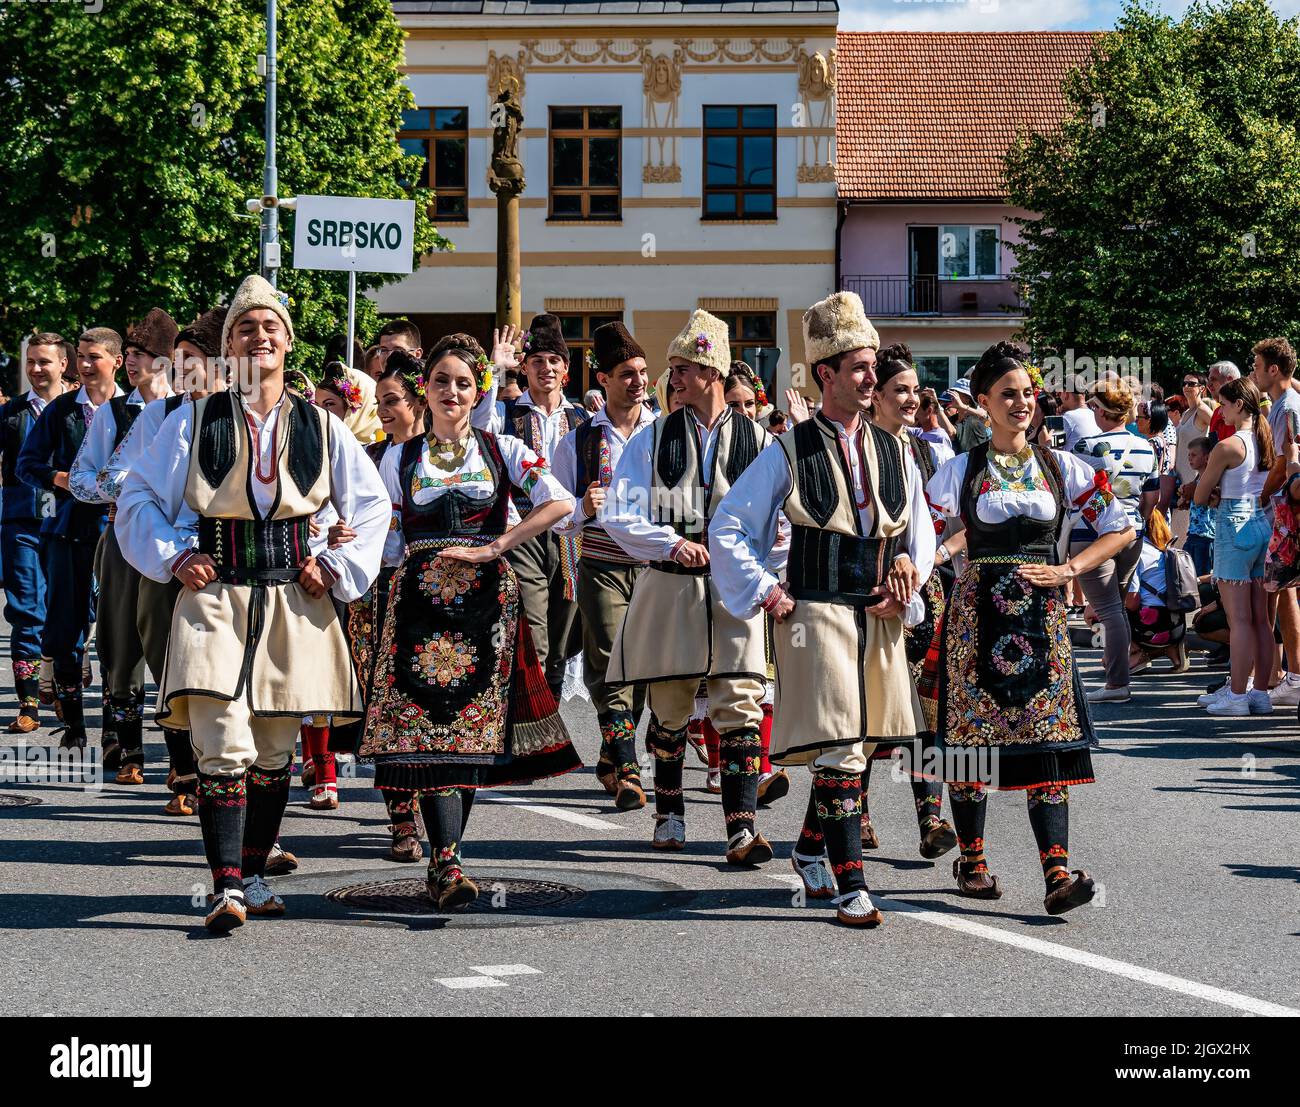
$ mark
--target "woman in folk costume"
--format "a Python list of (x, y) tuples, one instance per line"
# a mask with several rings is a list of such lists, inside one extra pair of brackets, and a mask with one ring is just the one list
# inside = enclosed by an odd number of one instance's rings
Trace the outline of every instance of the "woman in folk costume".
[[(320, 717), (304, 720), (301, 730), (304, 763), (301, 784), (311, 792), (309, 805), (312, 810), (330, 811), (338, 809), (336, 752), (353, 753), (360, 738), (360, 724), (358, 720), (331, 726), (330, 719)], [(339, 418), (367, 452), (381, 428), (377, 409), (375, 380), (336, 360), (331, 360), (325, 366), (320, 383), (312, 389), (310, 401)], [(329, 544), (332, 549), (348, 540), (346, 527), (341, 529), (336, 518), (325, 516), (320, 522), (330, 527)], [(347, 342), (336, 338), (332, 345), (343, 346)]]
[[(718, 588), (730, 612), (740, 617), (759, 610), (773, 615), (777, 684), (772, 746), (773, 762), (810, 765), (814, 776), (806, 816), (792, 860), (810, 897), (834, 897), (839, 923), (872, 928), (883, 920), (870, 898), (863, 873), (860, 822), (863, 771), (876, 742), (909, 741), (927, 733), (903, 646), (904, 623), (919, 621), (923, 607), (917, 588), (931, 573), (935, 541), (918, 470), (902, 440), (867, 421), (875, 387), (877, 335), (855, 293), (838, 293), (812, 307), (804, 316), (805, 350), (823, 397), (823, 409), (767, 449), (735, 484), (716, 515), (709, 539)], [(779, 514), (785, 512), (793, 531), (784, 584), (763, 562), (776, 540)]]
[[(430, 835), (429, 894), (442, 910), (463, 906), (477, 898), (477, 886), (462, 870), (460, 848), (477, 787), (523, 782), (581, 767), (534, 649), (515, 574), (504, 554), (571, 514), (575, 503), (538, 457), (519, 440), (470, 427), (470, 412), (491, 385), (491, 366), (476, 339), (457, 333), (443, 339), (430, 351), (425, 389), (432, 429), (384, 455), (380, 473), (395, 508), (386, 561), (400, 548), (376, 655), (361, 755), (376, 762), (376, 787), (418, 800)], [(533, 508), (522, 523), (513, 512), (512, 485), (529, 498)]]
[[(382, 484), (353, 435), (336, 419), (286, 390), (283, 365), (294, 339), (292, 320), (279, 294), (256, 274), (241, 283), (223, 326), (223, 350), (240, 363), (236, 386), (179, 408), (161, 425), (157, 447), (138, 457), (118, 500), (124, 554), (141, 572), (161, 582), (174, 575), (185, 587), (176, 604), (159, 696), (159, 723), (190, 731), (198, 762), (200, 822), (214, 881), (214, 900), (205, 925), (220, 933), (242, 924), (247, 915), (284, 914), (285, 906), (262, 878), (284, 811), (299, 721), (307, 715), (357, 716), (362, 707), (344, 636), (331, 596), (346, 603), (366, 592), (378, 571), (391, 507)], [(351, 542), (327, 550), (325, 534), (311, 535), (327, 508), (354, 532)]]
[[(915, 463), (924, 485), (938, 468), (929, 444), (906, 430), (915, 423), (920, 401), (919, 379), (905, 349), (895, 346), (881, 350), (875, 368), (876, 382), (872, 414), (873, 425), (896, 437)], [(918, 622), (905, 628), (904, 639), (907, 661), (918, 693), (928, 733), (936, 729), (938, 682), (926, 677), (926, 656), (932, 657), (932, 667), (938, 656), (937, 640), (945, 603), (945, 591), (941, 572), (937, 566), (918, 591), (925, 612)], [(950, 851), (956, 844), (956, 835), (951, 825), (940, 817), (942, 806), (942, 783), (913, 773), (911, 783), (919, 830), (921, 856), (931, 861)], [(862, 816), (861, 833), (863, 850), (879, 848), (879, 839), (872, 824), (869, 806), (869, 786), (873, 760), (889, 760), (906, 742), (881, 741), (862, 775)], [(927, 506), (926, 519), (915, 518), (911, 524), (920, 527), (927, 522), (936, 529), (936, 542), (944, 527), (944, 517)], [(918, 743), (903, 749), (904, 755), (919, 768), (924, 754)]]
[[(1089, 745), (1093, 732), (1072, 655), (1063, 586), (1125, 548), (1133, 539), (1133, 529), (1105, 474), (1069, 454), (1026, 442), (1035, 407), (1035, 385), (1024, 364), (994, 348), (987, 352), (972, 374), (972, 395), (991, 418), (991, 440), (945, 463), (928, 484), (931, 503), (947, 515), (960, 515), (966, 525), (968, 564), (957, 582), (946, 615), (946, 663), (942, 675), (939, 706), (939, 743), (962, 857), (953, 864), (960, 894), (985, 900), (1001, 897), (1000, 883), (988, 870), (984, 849), (987, 789), (1024, 790), (1046, 884), (1045, 909), (1054, 916), (1091, 901), (1094, 883), (1083, 870), (1068, 870), (1068, 803), (1070, 786), (1094, 781)], [(1057, 543), (1066, 514), (1078, 509), (1099, 537), (1061, 564)]]
[(699, 309), (668, 348), (672, 386), (683, 406), (638, 431), (626, 444), (599, 521), (629, 556), (649, 562), (636, 581), (630, 605), (612, 647), (606, 680), (613, 684), (647, 684), (652, 718), (647, 741), (655, 759), (656, 822), (653, 848), (679, 850), (685, 846), (685, 810), (682, 793), (682, 774), (688, 727), (700, 678), (706, 677), (710, 710), (721, 734), (723, 811), (727, 830), (727, 862), (735, 865), (756, 865), (772, 859), (771, 845), (755, 830), (763, 690), (767, 666), (761, 613), (740, 620), (727, 611), (710, 576), (708, 529), (722, 497), (772, 439), (766, 430), (725, 406), (723, 384), (731, 363), (726, 323)]

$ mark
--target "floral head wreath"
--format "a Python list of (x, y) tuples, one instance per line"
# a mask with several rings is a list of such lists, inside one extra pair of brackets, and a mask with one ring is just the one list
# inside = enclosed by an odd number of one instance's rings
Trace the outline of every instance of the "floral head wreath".
[(336, 377), (322, 383), (337, 391), (350, 412), (357, 412), (361, 407), (364, 400), (359, 386), (345, 377)]
[(587, 369), (592, 372), (596, 372), (600, 371), (600, 365), (593, 349), (589, 348), (585, 354), (585, 364)]
[(1023, 366), (1030, 378), (1036, 395), (1040, 394), (1044, 391), (1045, 385), (1044, 379), (1040, 368), (1026, 361)]

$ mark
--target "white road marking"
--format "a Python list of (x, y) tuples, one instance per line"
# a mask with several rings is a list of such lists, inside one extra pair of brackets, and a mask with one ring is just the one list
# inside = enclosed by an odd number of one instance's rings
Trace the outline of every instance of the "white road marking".
[[(1300, 1017), (1300, 1010), (1114, 959), (1004, 930), (959, 916), (933, 910), (903, 901), (873, 895), (873, 901), (884, 910), (909, 914), (921, 921), (1096, 970), (1257, 1015), (1276, 1017)], [(799, 886), (784, 875), (766, 874), (771, 879), (793, 889)]]
[(539, 974), (543, 971), (524, 964), (505, 964), (507, 965), (483, 966), (472, 966), (472, 971), (483, 974), (489, 977), (503, 977), (535, 974)]
[(623, 830), (630, 829), (622, 824), (600, 819), (563, 808), (519, 799), (489, 790), (480, 790), (478, 794), (479, 799), (512, 805), (528, 811), (547, 816), (576, 825), (596, 829), (610, 829)]
[(440, 978), (434, 981), (450, 989), (466, 989), (504, 987), (508, 987), (507, 982), (488, 976), (474, 976), (470, 977)]

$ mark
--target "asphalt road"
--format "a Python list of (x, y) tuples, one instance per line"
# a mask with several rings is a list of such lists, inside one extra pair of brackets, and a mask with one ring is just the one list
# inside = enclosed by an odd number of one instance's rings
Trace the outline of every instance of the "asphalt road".
[[(456, 916), (350, 908), (324, 897), (331, 889), (374, 881), (422, 880), (424, 867), (387, 861), (386, 815), (367, 775), (341, 780), (341, 810), (314, 814), (295, 783), (282, 839), (303, 861), (299, 873), (273, 881), (290, 908), (283, 919), (254, 919), (227, 938), (210, 938), (200, 926), (208, 880), (196, 820), (164, 816), (165, 751), (157, 731), (150, 731), (145, 787), (29, 782), (0, 783), (0, 800), (25, 795), (40, 804), (0, 808), (0, 1000), (7, 1015), (338, 1014), (342, 1015), (487, 1014), (1231, 1015), (1300, 1013), (1300, 874), (1294, 845), (1300, 797), (1300, 728), (1292, 711), (1269, 718), (1212, 719), (1191, 705), (1209, 675), (1200, 660), (1185, 678), (1152, 673), (1136, 678), (1134, 701), (1096, 710), (1104, 747), (1095, 756), (1098, 784), (1072, 789), (1071, 864), (1087, 868), (1104, 887), (1096, 903), (1057, 920), (1043, 914), (1040, 869), (1022, 797), (992, 796), (987, 837), (990, 860), (1007, 892), (999, 902), (962, 901), (953, 891), (949, 857), (932, 864), (919, 858), (909, 788), (876, 770), (871, 807), (883, 843), (865, 867), (887, 922), (873, 933), (840, 929), (826, 906), (797, 904), (787, 859), (801, 820), (809, 776), (795, 769), (792, 793), (759, 817), (778, 857), (761, 870), (735, 871), (724, 864), (720, 802), (704, 793), (704, 768), (687, 753), (688, 849), (668, 857), (650, 850), (650, 811), (617, 813), (589, 771), (486, 797), (473, 814), (465, 849), (466, 867), (485, 889), (480, 911)], [(598, 742), (593, 711), (582, 701), (567, 703), (564, 714), (585, 762), (593, 764)], [(11, 719), (15, 702), (6, 678), (0, 712)], [(1096, 654), (1084, 651), (1085, 679), (1097, 677)], [(533, 894), (562, 897), (550, 906), (528, 899)], [(43, 729), (33, 744), (56, 741)]]

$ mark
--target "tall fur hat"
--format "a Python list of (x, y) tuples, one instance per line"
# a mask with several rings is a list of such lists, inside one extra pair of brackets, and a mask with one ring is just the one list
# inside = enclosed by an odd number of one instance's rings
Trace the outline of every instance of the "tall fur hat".
[(670, 343), (667, 352), (669, 358), (678, 357), (698, 364), (717, 369), (723, 378), (729, 374), (732, 362), (727, 325), (722, 320), (702, 309), (696, 308), (692, 313), (685, 327)]
[(838, 292), (812, 306), (802, 317), (806, 356), (811, 366), (847, 351), (865, 348), (877, 350), (881, 344), (877, 331), (867, 318), (860, 296), (852, 292)]
[(129, 327), (123, 347), (134, 347), (154, 357), (171, 359), (178, 332), (178, 327), (174, 319), (163, 309), (156, 307), (148, 312), (144, 319)]

